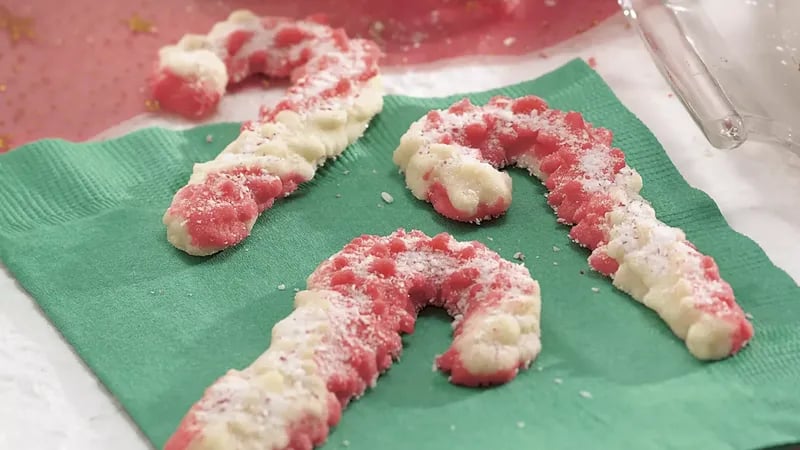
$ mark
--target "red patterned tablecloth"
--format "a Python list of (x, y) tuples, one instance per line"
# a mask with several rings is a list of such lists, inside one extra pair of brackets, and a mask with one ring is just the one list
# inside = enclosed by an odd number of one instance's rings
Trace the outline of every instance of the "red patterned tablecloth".
[(246, 8), (260, 14), (299, 17), (320, 13), (327, 15), (331, 24), (344, 27), (352, 36), (370, 37), (380, 43), (386, 53), (385, 66), (423, 63), (454, 56), (524, 54), (531, 53), (531, 57), (544, 57), (535, 52), (582, 32), (619, 10), (615, 0), (418, 0), (405, 2), (394, 0), (226, 0), (72, 0), (56, 4), (51, 0), (0, 0), (0, 153), (31, 141), (47, 137), (84, 140), (124, 120), (158, 107), (148, 97), (146, 79), (152, 68), (158, 48), (176, 41), (185, 33), (206, 33), (215, 22), (225, 19), (232, 10)]

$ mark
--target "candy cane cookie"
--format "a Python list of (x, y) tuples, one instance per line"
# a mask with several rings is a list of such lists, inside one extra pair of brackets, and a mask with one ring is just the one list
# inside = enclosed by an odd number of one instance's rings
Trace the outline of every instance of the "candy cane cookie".
[(432, 111), (411, 125), (394, 154), (394, 161), (405, 174), (406, 184), (417, 199), (429, 201), (437, 212), (454, 220), (478, 223), (504, 213), (511, 203), (511, 179), (501, 168), (511, 165), (526, 169), (541, 180), (549, 191), (547, 199), (561, 222), (571, 226), (570, 237), (577, 243), (592, 250), (589, 263), (592, 268), (612, 278), (614, 285), (659, 314), (675, 334), (684, 340), (691, 354), (702, 360), (722, 359), (739, 351), (753, 336), (753, 328), (736, 302), (731, 286), (721, 278), (715, 261), (697, 250), (686, 238), (683, 232), (658, 220), (652, 207), (639, 193), (643, 183), (639, 174), (626, 164), (623, 151), (612, 147), (612, 132), (585, 122), (579, 113), (553, 110), (538, 96), (517, 98), (495, 97), (484, 106), (475, 106), (465, 99), (444, 110)]
[(237, 244), (248, 236), (259, 214), (271, 206), (277, 198), (288, 196), (302, 183), (314, 177), (317, 168), (330, 158), (335, 158), (364, 133), (371, 119), (383, 108), (383, 94), (377, 63), (381, 53), (372, 41), (349, 38), (343, 32), (312, 21), (294, 21), (273, 17), (259, 18), (246, 11), (236, 11), (226, 21), (216, 24), (207, 36), (186, 35), (178, 44), (161, 49), (157, 72), (153, 79), (153, 91), (163, 108), (199, 118), (212, 110), (230, 82), (240, 81), (252, 73), (263, 73), (273, 77), (291, 77), (293, 84), (283, 99), (273, 107), (262, 107), (259, 121), (244, 124), (240, 135), (213, 160), (195, 165), (187, 185), (177, 192), (163, 217), (168, 239), (174, 246), (192, 255), (208, 255)]
[(350, 401), (376, 385), (380, 373), (388, 369), (402, 351), (401, 333), (413, 333), (417, 312), (429, 305), (443, 307), (454, 319), (453, 343), (446, 352), (436, 358), (436, 366), (450, 374), (451, 383), (469, 386), (500, 384), (512, 380), (521, 368), (527, 368), (540, 351), (540, 287), (524, 267), (505, 260), (478, 242), (458, 242), (446, 233), (430, 238), (420, 231), (398, 231), (388, 236), (360, 236), (321, 264), (307, 279), (307, 289), (296, 294), (294, 312), (273, 327), (270, 348), (243, 371), (232, 370), (212, 384), (192, 407), (166, 445), (164, 450), (307, 450), (322, 444)]

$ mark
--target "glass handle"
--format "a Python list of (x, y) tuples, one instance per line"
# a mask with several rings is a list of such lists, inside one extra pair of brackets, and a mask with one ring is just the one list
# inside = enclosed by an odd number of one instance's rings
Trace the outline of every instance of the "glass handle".
[(708, 140), (715, 147), (721, 149), (733, 149), (742, 144), (747, 138), (747, 133), (743, 119), (730, 100), (686, 38), (673, 12), (659, 0), (618, 0), (619, 4), (632, 26), (637, 30), (656, 65), (672, 87)]

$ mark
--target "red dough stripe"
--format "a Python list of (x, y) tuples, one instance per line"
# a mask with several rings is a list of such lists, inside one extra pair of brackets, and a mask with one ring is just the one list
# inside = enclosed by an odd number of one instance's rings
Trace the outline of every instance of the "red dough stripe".
[(419, 231), (398, 231), (388, 237), (362, 236), (349, 243), (338, 253), (321, 264), (308, 279), (308, 290), (297, 293), (295, 311), (274, 327), (271, 347), (244, 371), (230, 371), (207, 389), (202, 399), (194, 405), (166, 445), (165, 450), (204, 449), (310, 449), (324, 443), (330, 427), (337, 424), (346, 405), (372, 387), (402, 351), (401, 333), (412, 333), (418, 311), (430, 305), (444, 308), (456, 321), (452, 346), (435, 360), (438, 368), (450, 373), (451, 383), (473, 386), (506, 383), (515, 377), (519, 369), (527, 367), (540, 351), (539, 330), (539, 287), (524, 267), (506, 261), (478, 242), (459, 242), (444, 233), (430, 238)]

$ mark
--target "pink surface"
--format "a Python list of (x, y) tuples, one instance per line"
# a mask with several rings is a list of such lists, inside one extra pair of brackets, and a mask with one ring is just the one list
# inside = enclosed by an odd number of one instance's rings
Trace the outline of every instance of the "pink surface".
[[(332, 25), (345, 27), (352, 37), (364, 36), (376, 40), (387, 54), (383, 66), (430, 62), (442, 58), (475, 54), (524, 54), (552, 45), (583, 31), (617, 11), (616, 0), (419, 0), (411, 2), (388, 0), (302, 0), (298, 1), (232, 0), (227, 1), (187, 0), (158, 1), (154, 0), (70, 0), (68, 8), (53, 8), (52, 0), (0, 0), (0, 31), (0, 152), (40, 138), (57, 137), (73, 140), (84, 140), (117, 123), (154, 108), (146, 88), (146, 78), (150, 73), (159, 47), (176, 41), (185, 33), (206, 33), (215, 22), (222, 20), (234, 9), (247, 8), (259, 14), (301, 17), (318, 13), (327, 14)], [(135, 15), (149, 22), (156, 28), (152, 33), (132, 31), (128, 21)]]

